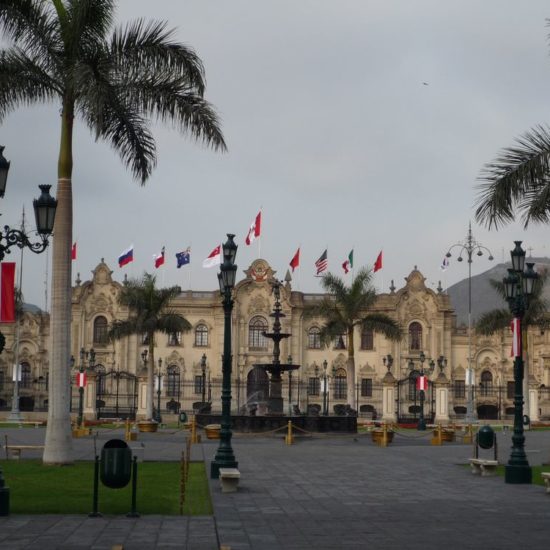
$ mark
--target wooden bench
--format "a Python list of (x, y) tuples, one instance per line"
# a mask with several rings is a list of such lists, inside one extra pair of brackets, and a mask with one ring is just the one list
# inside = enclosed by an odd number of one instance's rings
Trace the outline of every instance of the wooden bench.
[(6, 459), (9, 459), (10, 454), (13, 459), (19, 459), (23, 450), (43, 450), (45, 446), (41, 445), (9, 445), (5, 445), (6, 455)]
[(550, 472), (542, 472), (541, 475), (542, 478), (546, 487), (546, 493), (550, 494)]
[(486, 476), (491, 476), (495, 475), (498, 464), (498, 460), (491, 460), (475, 458), (469, 459), (471, 467), (472, 473), (477, 475)]
[(221, 486), (222, 493), (229, 493), (236, 492), (238, 485), (240, 477), (240, 471), (236, 468), (219, 468), (219, 475)]

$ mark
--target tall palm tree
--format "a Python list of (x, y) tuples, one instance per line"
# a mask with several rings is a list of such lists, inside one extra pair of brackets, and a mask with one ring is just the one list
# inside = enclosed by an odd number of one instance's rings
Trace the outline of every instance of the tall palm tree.
[(342, 278), (329, 273), (322, 278), (321, 285), (327, 293), (319, 304), (313, 306), (306, 311), (307, 315), (313, 317), (321, 317), (325, 319), (325, 323), (321, 328), (320, 336), (323, 344), (329, 346), (337, 338), (345, 333), (347, 337), (347, 399), (352, 409), (356, 409), (355, 386), (355, 346), (354, 341), (355, 327), (359, 326), (365, 329), (381, 333), (391, 340), (398, 341), (402, 338), (401, 330), (397, 322), (383, 313), (369, 312), (377, 300), (376, 292), (372, 284), (372, 271), (366, 268), (362, 268), (348, 287)]
[(216, 114), (204, 97), (205, 86), (203, 65), (197, 55), (189, 48), (174, 40), (174, 33), (162, 22), (137, 21), (112, 31), (116, 0), (0, 0), (0, 31), (13, 46), (0, 50), (0, 121), (11, 111), (31, 103), (59, 101), (61, 117), (57, 196), (58, 202), (54, 231), (52, 260), (51, 323), (52, 344), (50, 361), (51, 373), (48, 420), (43, 461), (49, 464), (67, 464), (73, 461), (69, 409), (69, 360), (70, 354), (72, 209), (73, 127), (75, 117), (80, 117), (97, 138), (109, 142), (142, 186), (151, 174), (156, 160), (155, 142), (150, 130), (151, 119), (172, 123), (182, 132), (218, 150), (225, 150), (225, 145)]
[(130, 314), (126, 320), (115, 320), (110, 327), (109, 334), (112, 339), (120, 339), (135, 334), (140, 336), (145, 335), (148, 343), (147, 395), (146, 412), (147, 419), (152, 419), (153, 415), (154, 389), (154, 373), (155, 361), (154, 357), (155, 337), (156, 332), (167, 334), (188, 331), (191, 327), (190, 323), (182, 316), (174, 312), (170, 307), (172, 301), (181, 291), (180, 287), (176, 286), (160, 289), (156, 288), (156, 277), (146, 272), (141, 279), (129, 280), (122, 289), (118, 297), (118, 303), (129, 308)]

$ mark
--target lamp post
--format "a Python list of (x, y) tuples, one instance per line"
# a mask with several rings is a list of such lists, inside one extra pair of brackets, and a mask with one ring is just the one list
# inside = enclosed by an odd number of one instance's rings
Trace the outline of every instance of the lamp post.
[[(85, 362), (87, 359), (89, 368), (93, 368), (95, 365), (95, 352), (93, 348), (88, 351), (82, 347), (80, 351), (80, 358), (79, 369), (77, 377), (77, 383), (79, 394), (79, 404), (77, 422), (77, 427), (81, 429), (83, 422), (83, 403), (84, 389), (86, 385)], [(74, 358), (72, 358), (72, 364), (74, 364)]]
[[(24, 230), (13, 229), (6, 225), (4, 227), (4, 233), (0, 232), (0, 262), (4, 259), (5, 255), (11, 253), (10, 248), (16, 246), (21, 249), (27, 248), (37, 254), (43, 252), (49, 244), (48, 238), (52, 234), (57, 204), (57, 200), (52, 197), (49, 192), (51, 185), (39, 185), (41, 192), (40, 198), (33, 200), (36, 224), (36, 231), (41, 240), (37, 242), (32, 243)], [(0, 198), (4, 198), (10, 164), (3, 155), (4, 146), (0, 146)], [(19, 416), (19, 398), (17, 393), (18, 389), (17, 379), (14, 386), (14, 405), (17, 409), (12, 411), (15, 417)], [(5, 336), (0, 332), (0, 353), (2, 352), (5, 344)]]
[(201, 368), (202, 376), (202, 382), (201, 386), (202, 392), (202, 401), (203, 405), (204, 405), (206, 397), (206, 366), (207, 358), (205, 353), (203, 353), (200, 364)]
[(505, 468), (505, 482), (517, 484), (524, 483), (532, 483), (532, 471), (527, 459), (524, 447), (525, 440), (523, 426), (523, 381), (524, 375), (522, 323), (535, 283), (539, 277), (533, 268), (534, 263), (525, 263), (525, 252), (521, 247), (521, 241), (515, 241), (515, 248), (511, 252), (512, 268), (508, 270), (508, 276), (503, 279), (506, 296), (513, 318), (514, 391), (514, 431), (512, 437), (512, 449), (510, 458)]
[(323, 415), (326, 416), (328, 415), (327, 388), (327, 370), (328, 364), (327, 360), (324, 360), (323, 363)]
[(219, 468), (235, 468), (239, 465), (235, 458), (231, 444), (232, 433), (231, 428), (231, 385), (232, 363), (231, 336), (231, 318), (233, 306), (232, 292), (235, 285), (237, 267), (235, 263), (237, 249), (233, 234), (227, 234), (228, 239), (223, 246), (223, 262), (220, 267), (218, 278), (224, 313), (224, 341), (222, 367), (222, 412), (220, 436), (220, 443), (214, 459), (211, 464), (211, 479), (219, 479)]
[(475, 421), (476, 417), (474, 406), (474, 397), (473, 388), (474, 382), (473, 378), (472, 357), (472, 341), (471, 339), (472, 325), (471, 311), (472, 307), (471, 284), (471, 271), (472, 259), (474, 252), (479, 257), (483, 256), (484, 252), (489, 253), (488, 260), (492, 262), (493, 258), (490, 250), (474, 239), (473, 236), (470, 222), (467, 236), (465, 241), (454, 244), (447, 250), (446, 257), (449, 258), (452, 256), (451, 251), (455, 248), (459, 248), (459, 255), (456, 261), (461, 262), (463, 261), (462, 253), (466, 253), (468, 265), (468, 355), (467, 376), (468, 394), (467, 403), (466, 422), (471, 423)]
[(160, 410), (161, 408), (161, 402), (162, 380), (162, 358), (158, 358), (158, 368), (156, 376), (157, 380), (156, 379), (157, 385), (157, 407), (156, 414), (154, 419), (158, 424), (162, 423), (162, 418)]
[[(420, 407), (419, 420), (417, 426), (417, 430), (422, 431), (426, 431), (426, 424), (424, 414), (425, 391), (428, 387), (428, 379), (425, 375), (424, 364), (426, 357), (422, 350), (419, 357), (420, 367), (419, 376), (416, 377), (416, 388), (419, 392), (420, 402)], [(435, 367), (435, 362), (431, 359), (429, 362), (429, 373), (431, 374)], [(414, 363), (411, 358), (409, 361), (409, 368), (413, 373), (414, 369)]]

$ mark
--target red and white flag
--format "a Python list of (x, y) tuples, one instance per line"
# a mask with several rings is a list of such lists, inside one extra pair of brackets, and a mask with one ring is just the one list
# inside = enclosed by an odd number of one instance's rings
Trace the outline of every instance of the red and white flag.
[(165, 260), (165, 247), (163, 246), (159, 255), (153, 255), (155, 268), (157, 268), (157, 269), (164, 264)]
[(522, 355), (521, 344), (521, 320), (518, 318), (513, 318), (510, 326), (512, 331), (512, 335), (513, 339), (512, 342), (511, 357), (518, 357)]
[(77, 242), (75, 241), (72, 246), (71, 253), (71, 258), (72, 260), (76, 260), (77, 258)]
[(256, 238), (260, 237), (261, 233), (261, 216), (262, 212), (260, 210), (250, 227), (245, 241), (246, 245), (250, 245)]
[(202, 263), (203, 268), (208, 268), (216, 266), (221, 264), (221, 248), (222, 250), (221, 244), (216, 247), (213, 250), (206, 259)]
[(381, 250), (375, 262), (373, 269), (373, 273), (375, 273), (381, 269), (382, 269), (383, 266), (382, 261), (382, 252)]
[(78, 372), (76, 375), (76, 383), (77, 387), (82, 388), (86, 386), (87, 379), (86, 378), (86, 373), (84, 372)]
[(428, 380), (426, 376), (422, 375), (417, 377), (416, 389), (419, 391), (426, 391), (428, 388)]
[(295, 254), (291, 260), (289, 264), (292, 269), (292, 273), (299, 266), (300, 262), (300, 248), (298, 248)]
[(5, 323), (15, 323), (15, 262), (2, 262), (0, 272), (0, 322)]

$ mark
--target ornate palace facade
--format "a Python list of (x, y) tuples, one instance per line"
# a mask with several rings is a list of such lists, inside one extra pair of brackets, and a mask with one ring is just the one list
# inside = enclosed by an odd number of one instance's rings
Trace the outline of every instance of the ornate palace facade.
[[(511, 337), (508, 331), (488, 337), (469, 335), (467, 327), (458, 327), (449, 297), (441, 288), (435, 291), (426, 287), (423, 275), (416, 268), (406, 277), (403, 288), (390, 287), (390, 292), (379, 295), (374, 309), (393, 317), (402, 326), (403, 338), (399, 343), (387, 341), (382, 335), (358, 329), (355, 354), (356, 374), (355, 386), (359, 415), (368, 418), (406, 421), (417, 417), (420, 405), (415, 379), (421, 369), (427, 372), (430, 380), (424, 410), (427, 420), (447, 422), (464, 417), (469, 399), (479, 417), (511, 421), (513, 414), (513, 363), (510, 355)], [(147, 347), (144, 338), (137, 335), (112, 343), (107, 336), (111, 321), (127, 318), (129, 312), (116, 301), (123, 284), (113, 280), (110, 268), (102, 260), (94, 270), (91, 280), (84, 282), (78, 280), (72, 291), (72, 356), (73, 372), (85, 367), (89, 376), (84, 396), (84, 413), (87, 418), (141, 416), (145, 414), (145, 371), (151, 367), (142, 353)], [(155, 336), (156, 403), (163, 416), (183, 410), (189, 411), (203, 402), (211, 402), (213, 411), (220, 410), (221, 358), (223, 347), (223, 311), (218, 291), (182, 291), (172, 308), (189, 320), (193, 328), (187, 333)], [(284, 315), (282, 330), (293, 335), (282, 342), (281, 357), (302, 366), (290, 376), (285, 373), (283, 393), (288, 412), (339, 413), (346, 403), (347, 381), (346, 370), (347, 348), (346, 335), (340, 335), (329, 348), (322, 346), (319, 335), (322, 320), (304, 316), (305, 309), (319, 299), (321, 295), (294, 291), (288, 274), (281, 287), (281, 299)], [(247, 415), (254, 409), (260, 413), (269, 389), (266, 372), (256, 364), (271, 363), (271, 343), (262, 333), (271, 328), (273, 270), (264, 259), (253, 262), (235, 288), (233, 318), (233, 409)], [(18, 344), (21, 373), (19, 385), (20, 409), (29, 417), (44, 417), (48, 402), (49, 342), (49, 317), (46, 313), (26, 311), (19, 326)], [(529, 374), (526, 410), (532, 420), (550, 420), (550, 334), (538, 330), (529, 332), (527, 339)], [(7, 340), (6, 348), (0, 356), (0, 409), (6, 417), (12, 405), (16, 337), (14, 325), (1, 325)], [(466, 382), (469, 354), (474, 372), (473, 391), (470, 398)], [(72, 376), (72, 410), (76, 413), (79, 395)], [(79, 351), (95, 350), (95, 363), (90, 366), (89, 357)]]

